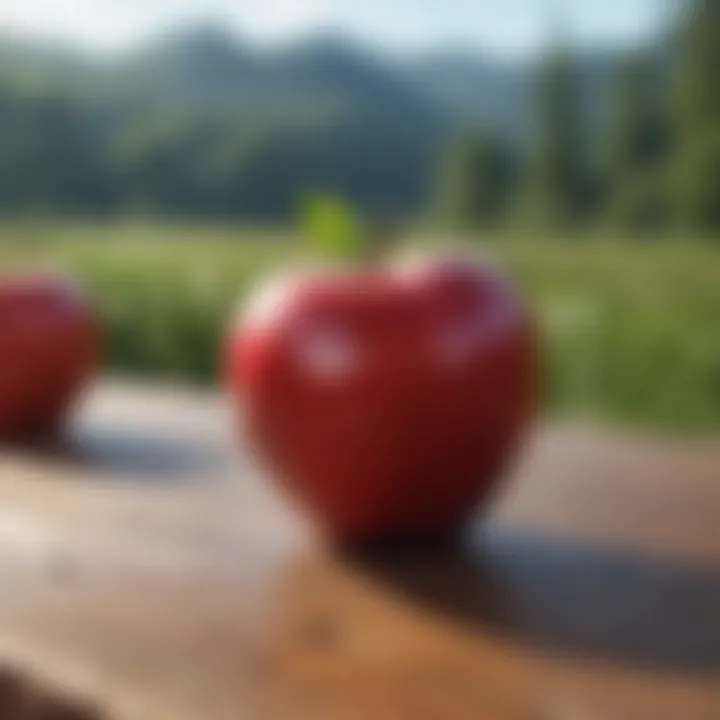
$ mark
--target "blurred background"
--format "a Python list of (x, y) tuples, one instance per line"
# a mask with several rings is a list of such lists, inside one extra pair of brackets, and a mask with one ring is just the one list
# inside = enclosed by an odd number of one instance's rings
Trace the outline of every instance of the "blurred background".
[(80, 277), (99, 300), (108, 328), (108, 365), (113, 371), (207, 383), (215, 377), (220, 339), (237, 302), (261, 275), (308, 253), (296, 221), (298, 203), (308, 191), (342, 199), (368, 222), (398, 228), (405, 243), (466, 245), (497, 256), (528, 292), (545, 332), (547, 405), (552, 413), (601, 416), (616, 423), (710, 433), (720, 429), (720, 225), (720, 4), (712, 0), (555, 0), (350, 2), (346, 0), (2, 0), (0, 12), (0, 262), (6, 268), (39, 264), (68, 270)]

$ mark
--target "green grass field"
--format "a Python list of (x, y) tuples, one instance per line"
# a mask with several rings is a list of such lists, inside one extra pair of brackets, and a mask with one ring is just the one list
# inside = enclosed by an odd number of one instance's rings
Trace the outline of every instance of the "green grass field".
[[(612, 422), (688, 431), (712, 431), (720, 428), (720, 247), (687, 241), (627, 242), (594, 239), (581, 241), (501, 240), (473, 245), (477, 252), (494, 257), (518, 281), (538, 314), (544, 337), (544, 374), (548, 412), (574, 416), (596, 415)], [(51, 228), (8, 225), (0, 234), (0, 261), (4, 267), (38, 265), (71, 271), (82, 279), (98, 302), (107, 326), (107, 365), (114, 371), (203, 382), (215, 378), (217, 353), (224, 330), (240, 302), (260, 276), (303, 260), (302, 243), (283, 233), (219, 227), (84, 226), (64, 225)]]

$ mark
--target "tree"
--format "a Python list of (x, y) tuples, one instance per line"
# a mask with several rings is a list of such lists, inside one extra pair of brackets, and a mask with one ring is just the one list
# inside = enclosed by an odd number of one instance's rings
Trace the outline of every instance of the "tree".
[(589, 187), (584, 158), (580, 92), (580, 82), (573, 53), (565, 48), (558, 48), (550, 54), (541, 70), (537, 86), (537, 123), (533, 150), (528, 171), (528, 185), (525, 209), (526, 218), (530, 223), (555, 227), (573, 224), (581, 219), (588, 203)]
[(515, 165), (513, 155), (509, 147), (496, 137), (484, 132), (459, 137), (449, 144), (441, 167), (439, 194), (440, 214), (452, 226), (459, 229), (475, 229), (482, 226), (495, 225), (505, 219), (515, 183)]
[(629, 229), (640, 230), (655, 228), (667, 218), (667, 198), (665, 178), (665, 165), (668, 137), (664, 113), (660, 99), (660, 90), (656, 64), (651, 56), (643, 54), (632, 54), (621, 59), (617, 64), (605, 173), (605, 191), (611, 218)]
[(720, 4), (715, 0), (688, 0), (686, 7), (687, 12), (681, 31), (681, 57), (674, 116), (677, 141), (674, 174), (673, 193), (679, 217), (686, 226), (702, 233), (720, 233), (720, 83), (717, 78), (720, 65)]
[(36, 212), (86, 214), (108, 212), (113, 201), (101, 153), (92, 141), (87, 117), (63, 91), (50, 88), (28, 89), (7, 85), (0, 88), (0, 211), (9, 214)]
[(427, 179), (431, 174), (432, 149), (422, 132), (417, 133), (407, 126), (367, 118), (361, 121), (345, 118), (303, 127), (270, 127), (245, 147), (227, 167), (226, 186), (230, 193), (228, 200), (241, 216), (261, 220), (293, 219), (299, 201), (309, 192), (338, 195), (346, 199), (363, 214), (375, 219), (400, 220), (412, 215), (426, 201)]

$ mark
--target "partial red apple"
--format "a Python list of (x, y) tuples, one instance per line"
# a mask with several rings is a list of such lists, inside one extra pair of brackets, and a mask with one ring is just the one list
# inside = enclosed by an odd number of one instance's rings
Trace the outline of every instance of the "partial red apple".
[(495, 269), (463, 258), (435, 258), (391, 268), (349, 272), (321, 272), (269, 284), (253, 301), (244, 319), (232, 331), (227, 350), (227, 380), (255, 447), (283, 483), (333, 537), (348, 540), (384, 535), (419, 537), (453, 531), (491, 499), (532, 418), (535, 404), (535, 349), (533, 325), (514, 287)]
[(0, 279), (0, 438), (4, 439), (42, 436), (56, 432), (85, 383), (91, 375), (97, 361), (99, 342), (98, 325), (87, 301), (72, 282), (51, 276), (14, 276)]

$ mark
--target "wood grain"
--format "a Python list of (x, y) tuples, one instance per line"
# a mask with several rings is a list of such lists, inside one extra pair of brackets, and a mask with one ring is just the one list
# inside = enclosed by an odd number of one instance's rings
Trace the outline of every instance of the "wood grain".
[(351, 720), (463, 720), (717, 720), (720, 716), (720, 444), (633, 438), (586, 428), (556, 428), (540, 431), (492, 511), (476, 523), (461, 551), (336, 553), (326, 550), (291, 508), (252, 472), (244, 455), (235, 449), (224, 404), (213, 394), (106, 383), (91, 393), (68, 442), (51, 451), (4, 449), (0, 463), (0, 642), (10, 682), (0, 682), (0, 718), (13, 719), (7, 687), (31, 686), (35, 697), (57, 689), (64, 702), (85, 698), (102, 707), (92, 717), (166, 719)]

